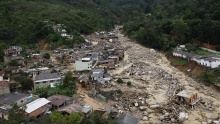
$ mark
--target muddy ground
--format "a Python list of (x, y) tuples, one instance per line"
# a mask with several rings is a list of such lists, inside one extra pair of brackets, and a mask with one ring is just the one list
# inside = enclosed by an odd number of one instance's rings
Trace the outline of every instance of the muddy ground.
[[(189, 118), (182, 123), (185, 124), (196, 124), (207, 123), (219, 117), (220, 113), (220, 101), (219, 103), (220, 97), (219, 93), (214, 91), (210, 88), (202, 85), (198, 83), (191, 78), (186, 75), (182, 72), (170, 65), (170, 63), (164, 55), (152, 49), (144, 47), (134, 42), (130, 42), (132, 41), (119, 32), (117, 34), (119, 38), (117, 44), (122, 46), (128, 48), (125, 52), (125, 56), (123, 60), (119, 63), (119, 67), (115, 70), (108, 71), (113, 76), (114, 80), (111, 82), (113, 86), (105, 89), (108, 90), (121, 89), (125, 93), (135, 93), (137, 96), (136, 100), (150, 100), (154, 102), (159, 105), (164, 105), (168, 103), (174, 92), (170, 84), (172, 81), (175, 85), (175, 87), (178, 86), (184, 87), (184, 89), (191, 90), (197, 92), (201, 99), (210, 103), (211, 107), (207, 108), (207, 106), (199, 105), (194, 107), (194, 109), (185, 108), (180, 110), (189, 114)], [(147, 107), (144, 115), (142, 111), (136, 110), (135, 106), (129, 105), (129, 108), (125, 108), (126, 105), (124, 105), (119, 101), (115, 101), (109, 100), (107, 103), (97, 99), (98, 98), (93, 99), (87, 96), (88, 91), (79, 87), (78, 93), (84, 94), (85, 96), (84, 100), (86, 105), (91, 105), (95, 109), (103, 109), (108, 111), (111, 108), (124, 113), (128, 113), (139, 118), (141, 124), (150, 124), (148, 123), (158, 124), (162, 123), (160, 117), (164, 115), (164, 113), (161, 113), (145, 105), (143, 105)], [(122, 84), (119, 84), (114, 81), (119, 77), (122, 78), (124, 82), (130, 81), (132, 84), (132, 86), (127, 86), (126, 83)], [(105, 44), (106, 41), (99, 40), (95, 38), (98, 44)], [(129, 75), (129, 72), (132, 68), (136, 73), (133, 75)], [(143, 117), (145, 117), (146, 112), (148, 113), (146, 118), (143, 121)], [(173, 123), (179, 123), (174, 121)]]

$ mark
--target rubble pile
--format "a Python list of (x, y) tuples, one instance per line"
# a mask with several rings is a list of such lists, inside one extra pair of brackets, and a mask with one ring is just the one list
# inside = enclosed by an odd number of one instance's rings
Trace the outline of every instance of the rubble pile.
[[(146, 100), (148, 99), (149, 95), (147, 93), (143, 93), (133, 92), (125, 91), (119, 98), (115, 98), (117, 101), (117, 103), (113, 105), (118, 111), (122, 113), (123, 112), (129, 112), (129, 111), (134, 113), (138, 113), (141, 114), (140, 110), (144, 112), (143, 115), (147, 115), (145, 111), (147, 108)], [(116, 97), (116, 95), (112, 95), (115, 97)]]

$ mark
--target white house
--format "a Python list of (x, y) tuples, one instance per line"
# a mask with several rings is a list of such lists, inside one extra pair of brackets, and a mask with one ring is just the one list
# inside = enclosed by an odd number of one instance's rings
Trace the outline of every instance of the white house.
[(40, 73), (39, 75), (35, 75), (34, 78), (34, 88), (42, 87), (46, 86), (55, 87), (55, 84), (60, 84), (62, 81), (61, 77), (56, 73), (50, 73), (52, 74), (48, 73)]
[(179, 57), (193, 61), (197, 62), (200, 65), (212, 68), (216, 68), (220, 66), (220, 57), (216, 55), (197, 55), (193, 53), (187, 52), (185, 52), (181, 50), (175, 49), (177, 50), (173, 51), (173, 56), (178, 57)]
[(200, 65), (212, 68), (216, 68), (220, 66), (220, 59), (212, 57), (202, 56), (198, 56), (191, 59), (196, 62)]
[(92, 61), (89, 61), (92, 59), (88, 58), (84, 58), (80, 60), (76, 60), (75, 63), (75, 70), (78, 71), (82, 71), (91, 70), (92, 66)]

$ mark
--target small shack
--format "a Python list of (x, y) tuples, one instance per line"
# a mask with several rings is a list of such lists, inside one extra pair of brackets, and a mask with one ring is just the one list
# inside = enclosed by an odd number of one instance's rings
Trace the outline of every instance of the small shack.
[(176, 95), (179, 101), (190, 105), (192, 106), (196, 104), (199, 100), (199, 98), (196, 92), (191, 91), (187, 90), (183, 90), (181, 91)]

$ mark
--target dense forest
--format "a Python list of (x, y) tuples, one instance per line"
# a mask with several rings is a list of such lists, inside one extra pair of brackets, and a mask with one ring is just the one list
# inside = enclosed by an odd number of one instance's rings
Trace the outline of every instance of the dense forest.
[(168, 50), (174, 47), (178, 44), (194, 43), (203, 42), (209, 43), (215, 45), (217, 45), (217, 49), (220, 50), (220, 41), (219, 43), (220, 35), (220, 1), (212, 0), (145, 0), (145, 2), (132, 10), (126, 15), (130, 17), (124, 23), (124, 29), (127, 35), (138, 40), (142, 44), (159, 49)]
[(212, 0), (18, 0), (20, 1), (12, 0), (1, 0), (0, 5), (0, 47), (1, 49), (8, 45), (17, 44), (23, 45), (34, 44), (43, 39), (49, 42), (54, 42), (65, 43), (54, 31), (48, 22), (52, 22), (65, 24), (69, 33), (75, 37), (67, 43), (71, 44), (81, 40), (80, 34), (88, 34), (95, 31), (110, 30), (116, 24), (120, 24), (124, 25), (124, 30), (125, 34), (132, 38), (137, 40), (140, 43), (147, 46), (166, 51), (174, 47), (178, 44), (185, 44), (191, 42), (196, 43), (200, 41), (209, 43), (217, 46), (218, 51), (220, 47), (220, 42), (218, 41), (220, 38), (220, 1)]

